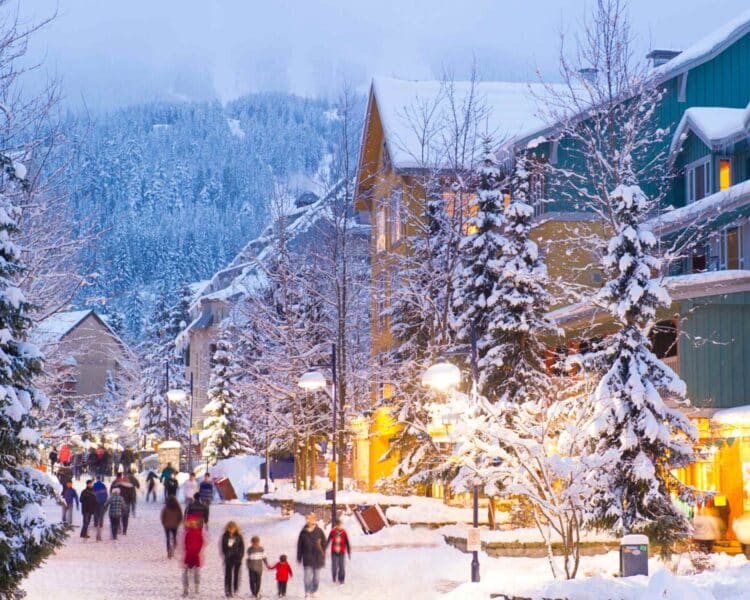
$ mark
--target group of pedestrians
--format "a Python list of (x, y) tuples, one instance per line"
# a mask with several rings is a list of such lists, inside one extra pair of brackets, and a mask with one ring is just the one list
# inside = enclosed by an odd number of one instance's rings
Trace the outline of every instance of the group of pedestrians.
[(69, 476), (77, 481), (84, 473), (88, 473), (90, 477), (111, 477), (120, 467), (125, 473), (129, 473), (136, 462), (136, 455), (132, 448), (125, 448), (122, 452), (106, 448), (102, 444), (95, 448), (91, 447), (87, 452), (82, 449), (73, 447), (67, 444), (62, 444), (59, 449), (54, 448), (49, 452), (48, 457), (51, 470), (64, 477)]

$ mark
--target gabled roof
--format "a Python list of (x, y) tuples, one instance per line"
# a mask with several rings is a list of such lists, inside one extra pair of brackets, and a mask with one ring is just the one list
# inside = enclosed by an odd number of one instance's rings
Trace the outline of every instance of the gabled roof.
[(654, 73), (659, 81), (666, 81), (714, 58), (739, 39), (750, 32), (750, 9), (739, 14), (733, 19), (705, 36), (684, 50), (677, 56), (656, 69)]
[[(394, 169), (400, 170), (439, 166), (438, 148), (442, 145), (439, 136), (439, 128), (450, 116), (452, 102), (461, 109), (471, 99), (472, 81), (458, 81), (448, 84), (440, 80), (414, 81), (383, 77), (375, 77), (371, 87), (371, 99), (376, 102), (390, 159)], [(538, 115), (540, 99), (548, 95), (550, 87), (538, 83), (480, 81), (476, 84), (474, 101), (483, 104), (487, 109), (488, 113), (479, 133), (488, 132), (499, 142), (522, 135), (541, 126), (543, 122)], [(425, 140), (420, 131), (422, 117), (415, 114), (429, 111), (434, 132), (431, 140)]]
[(686, 110), (673, 136), (670, 148), (670, 155), (674, 154), (680, 147), (684, 136), (690, 130), (698, 137), (713, 151), (718, 151), (748, 136), (748, 125), (750, 125), (750, 104), (745, 108), (709, 107), (693, 107)]
[(102, 325), (115, 340), (125, 348), (125, 345), (114, 330), (110, 327), (108, 323), (92, 309), (87, 310), (69, 311), (57, 313), (50, 316), (38, 323), (36, 327), (30, 332), (30, 341), (42, 349), (58, 344), (72, 331), (88, 317), (91, 316)]

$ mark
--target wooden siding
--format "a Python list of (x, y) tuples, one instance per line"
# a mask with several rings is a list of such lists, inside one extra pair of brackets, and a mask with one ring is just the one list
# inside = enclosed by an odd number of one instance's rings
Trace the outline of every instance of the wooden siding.
[(688, 395), (694, 405), (700, 408), (728, 408), (750, 404), (750, 304), (750, 292), (702, 298), (698, 301), (684, 301), (680, 303), (680, 313), (684, 319), (681, 328), (684, 335), (680, 339), (680, 371), (688, 386)]

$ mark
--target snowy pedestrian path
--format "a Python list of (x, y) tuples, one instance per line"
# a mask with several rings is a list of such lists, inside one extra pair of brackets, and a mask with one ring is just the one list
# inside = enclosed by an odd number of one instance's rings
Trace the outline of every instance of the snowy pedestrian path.
[[(24, 587), (30, 600), (169, 600), (181, 597), (181, 544), (175, 559), (167, 560), (163, 532), (159, 517), (161, 502), (145, 504), (141, 501), (138, 506), (138, 517), (131, 519), (128, 535), (111, 542), (106, 526), (102, 543), (79, 538), (80, 529), (76, 527), (64, 547), (41, 568), (31, 574)], [(367, 547), (367, 551), (358, 550), (357, 542), (374, 539), (354, 534), (352, 560), (347, 562), (347, 581), (343, 587), (332, 585), (328, 567), (321, 572), (320, 598), (371, 599), (407, 598), (414, 600), (433, 598), (465, 581), (468, 571), (468, 556), (444, 545), (430, 545), (415, 539), (414, 547)], [(281, 518), (278, 512), (260, 503), (240, 504), (212, 505), (207, 544), (205, 548), (200, 598), (209, 599), (223, 598), (223, 568), (218, 548), (224, 525), (230, 520), (237, 520), (247, 545), (252, 535), (259, 535), (272, 565), (283, 552), (288, 555), (295, 574), (289, 585), (288, 598), (303, 598), (302, 569), (296, 563), (296, 538), (302, 523), (300, 515), (290, 519)], [(274, 572), (264, 574), (262, 591), (264, 598), (276, 598)], [(240, 598), (250, 598), (246, 571), (243, 565)], [(80, 514), (76, 514), (75, 524), (80, 525)], [(394, 539), (394, 545), (405, 543)]]

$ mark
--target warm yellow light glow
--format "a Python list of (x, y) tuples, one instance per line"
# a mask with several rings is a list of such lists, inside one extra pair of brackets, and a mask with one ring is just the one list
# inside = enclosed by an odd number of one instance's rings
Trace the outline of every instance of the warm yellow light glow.
[(719, 190), (725, 190), (731, 186), (731, 163), (729, 159), (719, 159)]
[(422, 377), (422, 385), (441, 391), (447, 390), (458, 385), (461, 379), (460, 370), (455, 365), (445, 362), (434, 364), (426, 370)]
[(187, 396), (185, 391), (178, 389), (173, 389), (168, 391), (167, 392), (167, 397), (169, 401), (173, 403), (177, 403), (181, 402), (185, 400)]

